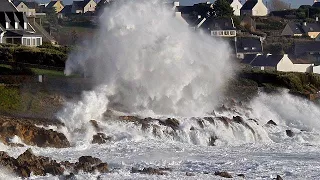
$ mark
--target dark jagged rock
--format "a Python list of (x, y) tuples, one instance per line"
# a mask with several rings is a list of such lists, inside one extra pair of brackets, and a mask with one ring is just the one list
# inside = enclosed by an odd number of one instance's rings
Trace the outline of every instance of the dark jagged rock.
[(102, 163), (98, 164), (98, 165), (93, 168), (101, 173), (108, 173), (109, 171), (108, 164), (106, 163)]
[(91, 165), (96, 165), (102, 163), (102, 162), (99, 158), (95, 158), (91, 156), (82, 156), (78, 159), (79, 161), (79, 163), (89, 163)]
[(240, 124), (243, 124), (244, 122), (243, 118), (239, 116), (233, 116), (233, 121)]
[(283, 180), (283, 178), (279, 175), (277, 175), (276, 180)]
[(225, 125), (225, 126), (229, 127), (229, 125), (231, 121), (232, 120), (224, 116), (220, 116), (222, 117), (217, 117), (217, 121), (218, 120), (222, 121)]
[(94, 144), (103, 144), (111, 140), (111, 137), (106, 136), (104, 133), (97, 133), (97, 134), (93, 136), (93, 139), (91, 143)]
[(211, 146), (215, 146), (215, 141), (218, 139), (217, 136), (213, 135), (209, 138), (209, 142), (208, 145)]
[(102, 130), (98, 124), (99, 123), (95, 120), (90, 120), (91, 125), (93, 126), (96, 132), (100, 132)]
[(226, 178), (234, 178), (227, 172), (220, 172), (218, 171), (214, 173), (214, 175)]
[(160, 124), (166, 126), (170, 127), (174, 130), (177, 130), (179, 128), (180, 124), (178, 120), (173, 118), (169, 118), (164, 121), (159, 121)]
[(198, 121), (197, 119), (197, 124), (198, 122), (199, 127), (203, 129), (204, 127), (204, 121), (200, 119)]
[(293, 131), (291, 130), (286, 130), (286, 135), (289, 137), (293, 137), (294, 135)]
[(196, 130), (195, 129), (193, 126), (189, 129), (192, 131)]
[(191, 172), (186, 172), (186, 176), (195, 176), (195, 174)]
[[(32, 152), (30, 148), (23, 153), (16, 159), (10, 156), (5, 152), (0, 152), (0, 165), (10, 171), (15, 173), (21, 177), (25, 178), (26, 177), (30, 177), (31, 173), (37, 176), (44, 176), (47, 174), (51, 174), (55, 176), (59, 175), (63, 175), (66, 168), (70, 172), (78, 172), (81, 170), (85, 172), (91, 172), (98, 171), (102, 173), (106, 173), (109, 172), (108, 165), (107, 163), (103, 163), (100, 159), (89, 156), (83, 156), (79, 158), (79, 162), (75, 163), (71, 163), (67, 161), (62, 162), (58, 163), (54, 160), (49, 159), (51, 158), (40, 156), (35, 156)], [(66, 178), (67, 180), (67, 175)]]
[(239, 174), (236, 176), (240, 177), (245, 178), (245, 175), (243, 174)]
[(277, 122), (276, 124), (273, 120), (269, 120), (267, 123), (268, 125), (272, 125), (277, 126)]
[(23, 121), (12, 119), (6, 120), (8, 119), (0, 119), (0, 139), (3, 143), (8, 144), (8, 139), (10, 139), (16, 135), (17, 136), (26, 144), (41, 147), (49, 147), (62, 148), (69, 147), (70, 145), (69, 141), (67, 139), (64, 135), (64, 134), (51, 130), (52, 129), (49, 130), (35, 126), (34, 124), (25, 122)]
[(166, 175), (167, 173), (163, 171), (166, 171), (162, 169), (164, 168), (159, 168), (159, 169), (148, 167), (149, 168), (144, 168), (141, 170), (138, 169), (133, 167), (131, 170), (131, 173), (139, 173), (143, 174), (156, 175)]
[(203, 119), (209, 122), (210, 123), (214, 124), (214, 118), (212, 117), (204, 117)]

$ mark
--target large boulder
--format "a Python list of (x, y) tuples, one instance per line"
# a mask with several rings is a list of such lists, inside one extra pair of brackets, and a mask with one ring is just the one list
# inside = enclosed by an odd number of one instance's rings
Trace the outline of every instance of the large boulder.
[(107, 136), (103, 133), (97, 133), (97, 134), (93, 136), (93, 139), (91, 143), (94, 144), (103, 144), (111, 140), (111, 137)]
[(218, 171), (214, 173), (214, 175), (226, 178), (234, 178), (227, 172), (222, 172)]
[(70, 145), (69, 141), (67, 139), (64, 135), (64, 134), (54, 131), (51, 129), (48, 130), (43, 128), (38, 127), (31, 123), (25, 122), (21, 120), (10, 119), (6, 119), (0, 118), (0, 139), (3, 143), (7, 144), (11, 143), (8, 140), (13, 138), (14, 136), (18, 136), (25, 144), (34, 146), (43, 147), (49, 147), (62, 148), (69, 147)]
[(179, 128), (180, 124), (178, 120), (173, 118), (169, 118), (163, 121), (160, 120), (159, 123), (162, 125), (170, 127), (174, 130), (177, 130)]

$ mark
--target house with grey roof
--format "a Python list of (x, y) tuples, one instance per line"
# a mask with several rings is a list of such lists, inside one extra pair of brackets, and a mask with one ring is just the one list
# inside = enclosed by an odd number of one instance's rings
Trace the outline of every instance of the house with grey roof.
[(311, 23), (304, 22), (302, 23), (289, 22), (285, 27), (280, 35), (285, 36), (295, 37), (300, 36), (309, 36), (309, 37), (314, 39), (315, 38), (320, 34), (320, 24), (319, 22)]
[(232, 18), (216, 18), (212, 16), (211, 15), (201, 26), (201, 28), (205, 31), (210, 32), (208, 33), (212, 36), (225, 37), (235, 37), (236, 35), (236, 29)]
[(242, 59), (244, 59), (248, 57), (253, 57), (251, 56), (247, 56), (250, 55), (263, 54), (263, 43), (261, 38), (257, 37), (235, 37), (235, 50), (237, 58)]
[(266, 16), (268, 13), (268, 9), (265, 4), (264, 4), (262, 0), (247, 0), (243, 6), (242, 6), (240, 10), (240, 14), (243, 16), (243, 15), (258, 16)]
[(38, 34), (35, 30), (30, 24), (26, 16), (23, 12), (18, 12), (14, 5), (10, 2), (7, 0), (4, 0), (0, 1), (0, 43), (5, 43), (18, 44), (28, 46), (37, 46), (42, 45), (42, 36)]
[(256, 69), (265, 70), (273, 70), (285, 72), (312, 72), (312, 67), (313, 69), (314, 64), (307, 61), (302, 61), (298, 59), (295, 59), (289, 58), (288, 54), (280, 55), (264, 54), (266, 55), (257, 54), (249, 64), (254, 68)]
[(97, 5), (97, 3), (93, 0), (85, 0), (81, 1), (73, 1), (71, 12), (75, 14), (80, 14), (90, 12), (94, 12)]
[(33, 1), (29, 2), (30, 1), (24, 1), (17, 0), (13, 1), (13, 2), (19, 12), (23, 12), (24, 13), (28, 16), (35, 16), (36, 14), (36, 12), (39, 8), (39, 6), (37, 2)]

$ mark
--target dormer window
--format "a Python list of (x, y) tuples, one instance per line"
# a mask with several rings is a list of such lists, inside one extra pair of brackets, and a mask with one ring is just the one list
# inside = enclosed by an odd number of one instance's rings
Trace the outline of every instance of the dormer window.
[(19, 22), (15, 22), (15, 29), (18, 29), (19, 24), (17, 23)]
[(244, 47), (244, 50), (248, 50), (249, 48), (248, 47)]
[(9, 29), (9, 22), (6, 22), (6, 29)]

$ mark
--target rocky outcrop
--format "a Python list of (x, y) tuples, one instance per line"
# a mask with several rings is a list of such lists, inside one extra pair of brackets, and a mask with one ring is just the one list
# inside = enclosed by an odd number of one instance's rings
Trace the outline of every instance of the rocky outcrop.
[(273, 120), (269, 120), (267, 123), (268, 125), (272, 125), (277, 126), (277, 122), (276, 124)]
[(143, 174), (156, 175), (165, 175), (168, 173), (164, 171), (171, 171), (171, 169), (169, 168), (152, 168), (150, 167), (141, 169), (141, 170), (137, 168), (132, 167), (134, 168), (131, 169), (131, 173), (139, 173)]
[(49, 147), (62, 148), (69, 147), (70, 145), (69, 141), (67, 139), (64, 135), (64, 134), (51, 130), (52, 129), (49, 130), (35, 126), (34, 123), (31, 123), (22, 119), (18, 119), (2, 118), (0, 116), (0, 140), (4, 143), (8, 145), (10, 145), (10, 141), (14, 136), (18, 136), (25, 144), (34, 146), (43, 147)]
[(103, 163), (100, 159), (89, 156), (83, 156), (79, 158), (79, 162), (71, 163), (67, 161), (59, 163), (47, 157), (39, 156), (34, 155), (30, 149), (28, 149), (16, 159), (10, 156), (5, 152), (0, 152), (0, 165), (22, 177), (30, 177), (31, 174), (38, 176), (45, 176), (46, 174), (50, 174), (55, 176), (59, 175), (63, 175), (66, 170), (73, 173), (78, 173), (79, 171), (88, 172), (92, 172), (97, 171), (103, 173), (109, 172), (108, 165), (107, 163)]
[(226, 178), (234, 178), (227, 172), (222, 172), (218, 171), (214, 173), (214, 175)]
[(111, 140), (111, 137), (106, 136), (104, 133), (97, 133), (97, 134), (93, 136), (92, 144), (103, 144)]
[(286, 130), (286, 135), (289, 137), (293, 137), (294, 135), (293, 131), (291, 130)]

